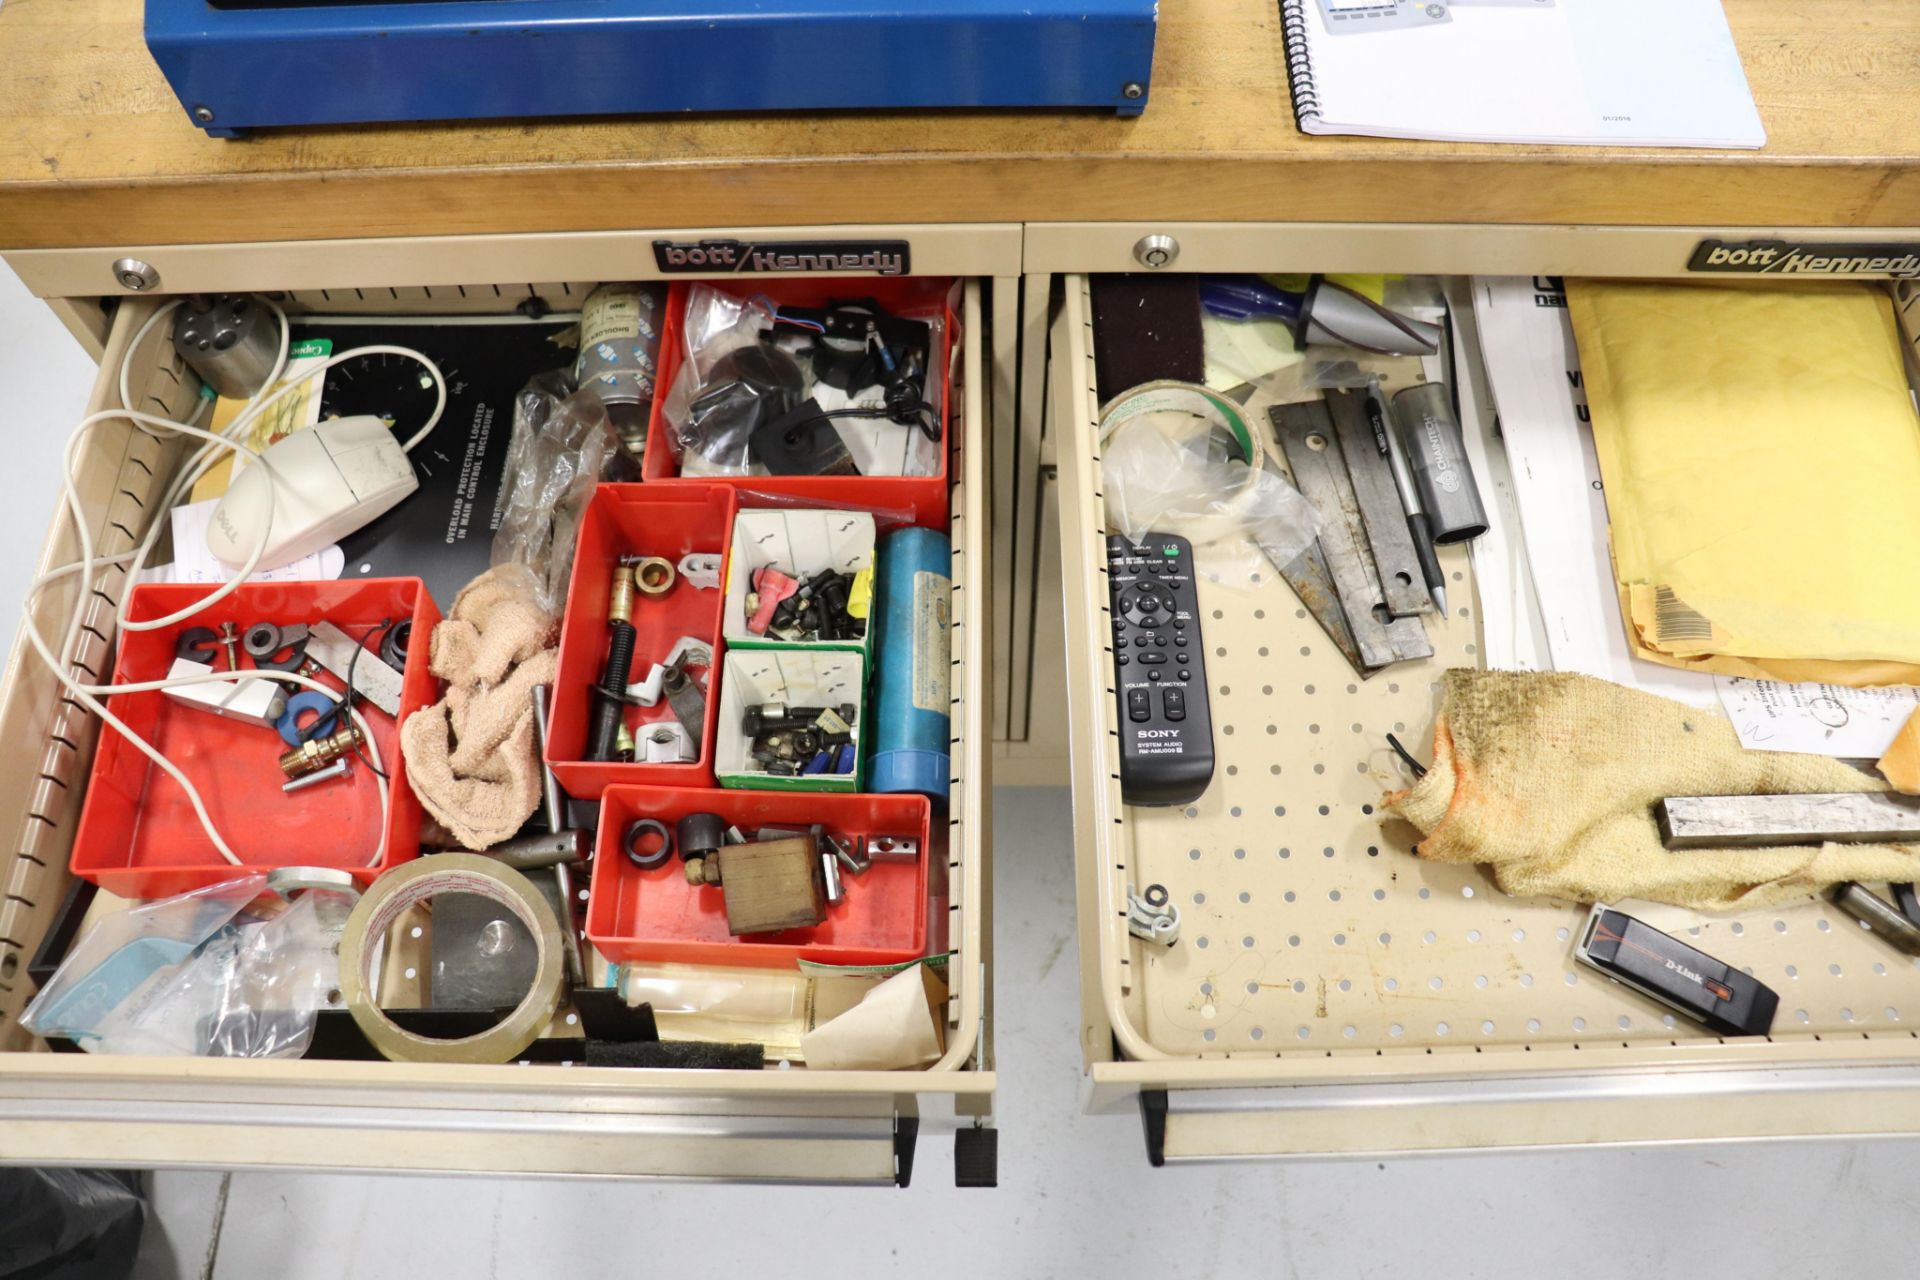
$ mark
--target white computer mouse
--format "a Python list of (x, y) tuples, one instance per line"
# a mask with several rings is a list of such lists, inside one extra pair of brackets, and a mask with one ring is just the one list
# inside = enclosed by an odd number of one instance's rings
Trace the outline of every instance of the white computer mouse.
[(237, 567), (246, 563), (271, 516), (271, 526), (258, 569), (276, 569), (327, 546), (371, 522), (417, 490), (419, 482), (410, 461), (390, 427), (378, 417), (358, 416), (325, 420), (276, 441), (259, 458), (236, 474), (214, 513), (207, 533), (209, 548), (218, 559)]

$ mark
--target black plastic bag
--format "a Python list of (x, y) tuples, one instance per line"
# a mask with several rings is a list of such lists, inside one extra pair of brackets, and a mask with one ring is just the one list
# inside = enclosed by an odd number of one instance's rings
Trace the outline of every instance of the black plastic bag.
[(71, 1169), (0, 1168), (0, 1280), (112, 1280), (132, 1274), (147, 1211), (133, 1172)]

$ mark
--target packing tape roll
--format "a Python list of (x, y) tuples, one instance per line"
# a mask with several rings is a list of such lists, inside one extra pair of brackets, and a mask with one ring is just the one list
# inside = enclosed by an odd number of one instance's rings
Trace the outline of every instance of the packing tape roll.
[(1258, 492), (1260, 475), (1265, 465), (1265, 448), (1260, 433), (1249, 426), (1239, 406), (1205, 386), (1173, 380), (1159, 380), (1135, 386), (1115, 396), (1100, 410), (1097, 427), (1098, 444), (1104, 454), (1110, 440), (1124, 425), (1161, 414), (1170, 414), (1204, 423), (1209, 431), (1218, 429), (1229, 435), (1241, 449), (1244, 475), (1235, 489), (1218, 497), (1219, 514), (1187, 517), (1162, 531), (1181, 533), (1196, 545), (1247, 532), (1242, 518)]
[[(470, 853), (446, 853), (421, 857), (377, 878), (354, 908), (339, 946), (341, 999), (370, 1043), (389, 1060), (446, 1063), (507, 1063), (532, 1043), (551, 1019), (560, 1000), (565, 964), (560, 925), (542, 894), (525, 876), (490, 859)], [(444, 893), (473, 893), (508, 908), (527, 928), (536, 942), (536, 972), (526, 997), (505, 1019), (481, 1033), (457, 1039), (437, 1039), (408, 1032), (384, 1017), (373, 997), (372, 965), (380, 943), (404, 911)]]
[(1115, 396), (1101, 409), (1098, 424), (1098, 441), (1103, 445), (1119, 427), (1134, 419), (1151, 413), (1174, 412), (1205, 421), (1209, 426), (1224, 429), (1242, 448), (1242, 460), (1257, 468), (1264, 458), (1264, 448), (1257, 432), (1249, 428), (1239, 408), (1233, 402), (1204, 386), (1173, 380), (1159, 380), (1135, 386)]

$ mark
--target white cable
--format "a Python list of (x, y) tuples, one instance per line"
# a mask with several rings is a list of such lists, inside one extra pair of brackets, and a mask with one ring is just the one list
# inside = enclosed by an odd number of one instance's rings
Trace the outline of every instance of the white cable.
[[(237, 575), (190, 606), (163, 618), (136, 622), (126, 619), (132, 586), (159, 536), (159, 516), (225, 453), (261, 458), (240, 441), (262, 412), (309, 379), (346, 360), (372, 354), (397, 354), (420, 362), (438, 388), (435, 407), (424, 425), (402, 447), (409, 452), (436, 427), (444, 411), (447, 389), (439, 368), (422, 353), (398, 345), (376, 344), (340, 353), (303, 371), (277, 390), (267, 394), (284, 373), (291, 331), (283, 310), (272, 307), (282, 333), (272, 374), (221, 433), (132, 409), (128, 374), (134, 355), (159, 322), (181, 304), (177, 300), (159, 307), (136, 332), (123, 357), (118, 379), (122, 407), (97, 412), (79, 422), (63, 456), (64, 513), (73, 521), (82, 548), (79, 560), (44, 572), (30, 584), (23, 613), (28, 642), (66, 690), (182, 787), (204, 831), (223, 858), (237, 866), (241, 861), (216, 828), (197, 789), (181, 769), (105, 707), (99, 697), (157, 691), (193, 684), (268, 679), (304, 686), (336, 699), (336, 690), (302, 674), (260, 670), (216, 672), (125, 684), (82, 684), (71, 672), (96, 570), (126, 564), (124, 589), (115, 615), (120, 628), (131, 631), (153, 630), (179, 623), (229, 595), (254, 571), (270, 538), (272, 510), (251, 556)], [(187, 435), (205, 442), (180, 468), (158, 507), (152, 529), (137, 549), (97, 558), (73, 471), (79, 447), (97, 423), (113, 419), (123, 419), (138, 429)], [(38, 629), (34, 608), (40, 593), (53, 583), (78, 573), (81, 580), (58, 656)], [(379, 751), (366, 718), (349, 704), (344, 710), (361, 732), (382, 805), (379, 840), (368, 866), (376, 866), (386, 853), (392, 799)], [(277, 494), (277, 479), (269, 466), (270, 492)]]

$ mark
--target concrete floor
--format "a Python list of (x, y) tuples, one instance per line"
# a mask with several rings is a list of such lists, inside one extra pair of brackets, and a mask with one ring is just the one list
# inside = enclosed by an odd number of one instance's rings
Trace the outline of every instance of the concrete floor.
[[(416, 1280), (429, 1275), (600, 1277), (770, 1272), (843, 1278), (910, 1274), (1232, 1276), (1614, 1277), (1639, 1273), (1709, 1279), (1903, 1273), (1920, 1216), (1910, 1180), (1920, 1168), (1920, 1142), (1807, 1143), (1150, 1169), (1136, 1119), (1082, 1116), (1068, 801), (1064, 792), (1001, 790), (995, 799), (1000, 1188), (956, 1191), (946, 1140), (923, 1140), (914, 1186), (907, 1191), (165, 1171), (150, 1178), (153, 1214), (138, 1275), (155, 1278)], [(59, 450), (83, 403), (93, 367), (57, 324), (0, 267), (0, 382), (14, 490), (1, 508), (0, 629), (9, 632), (54, 500)]]

